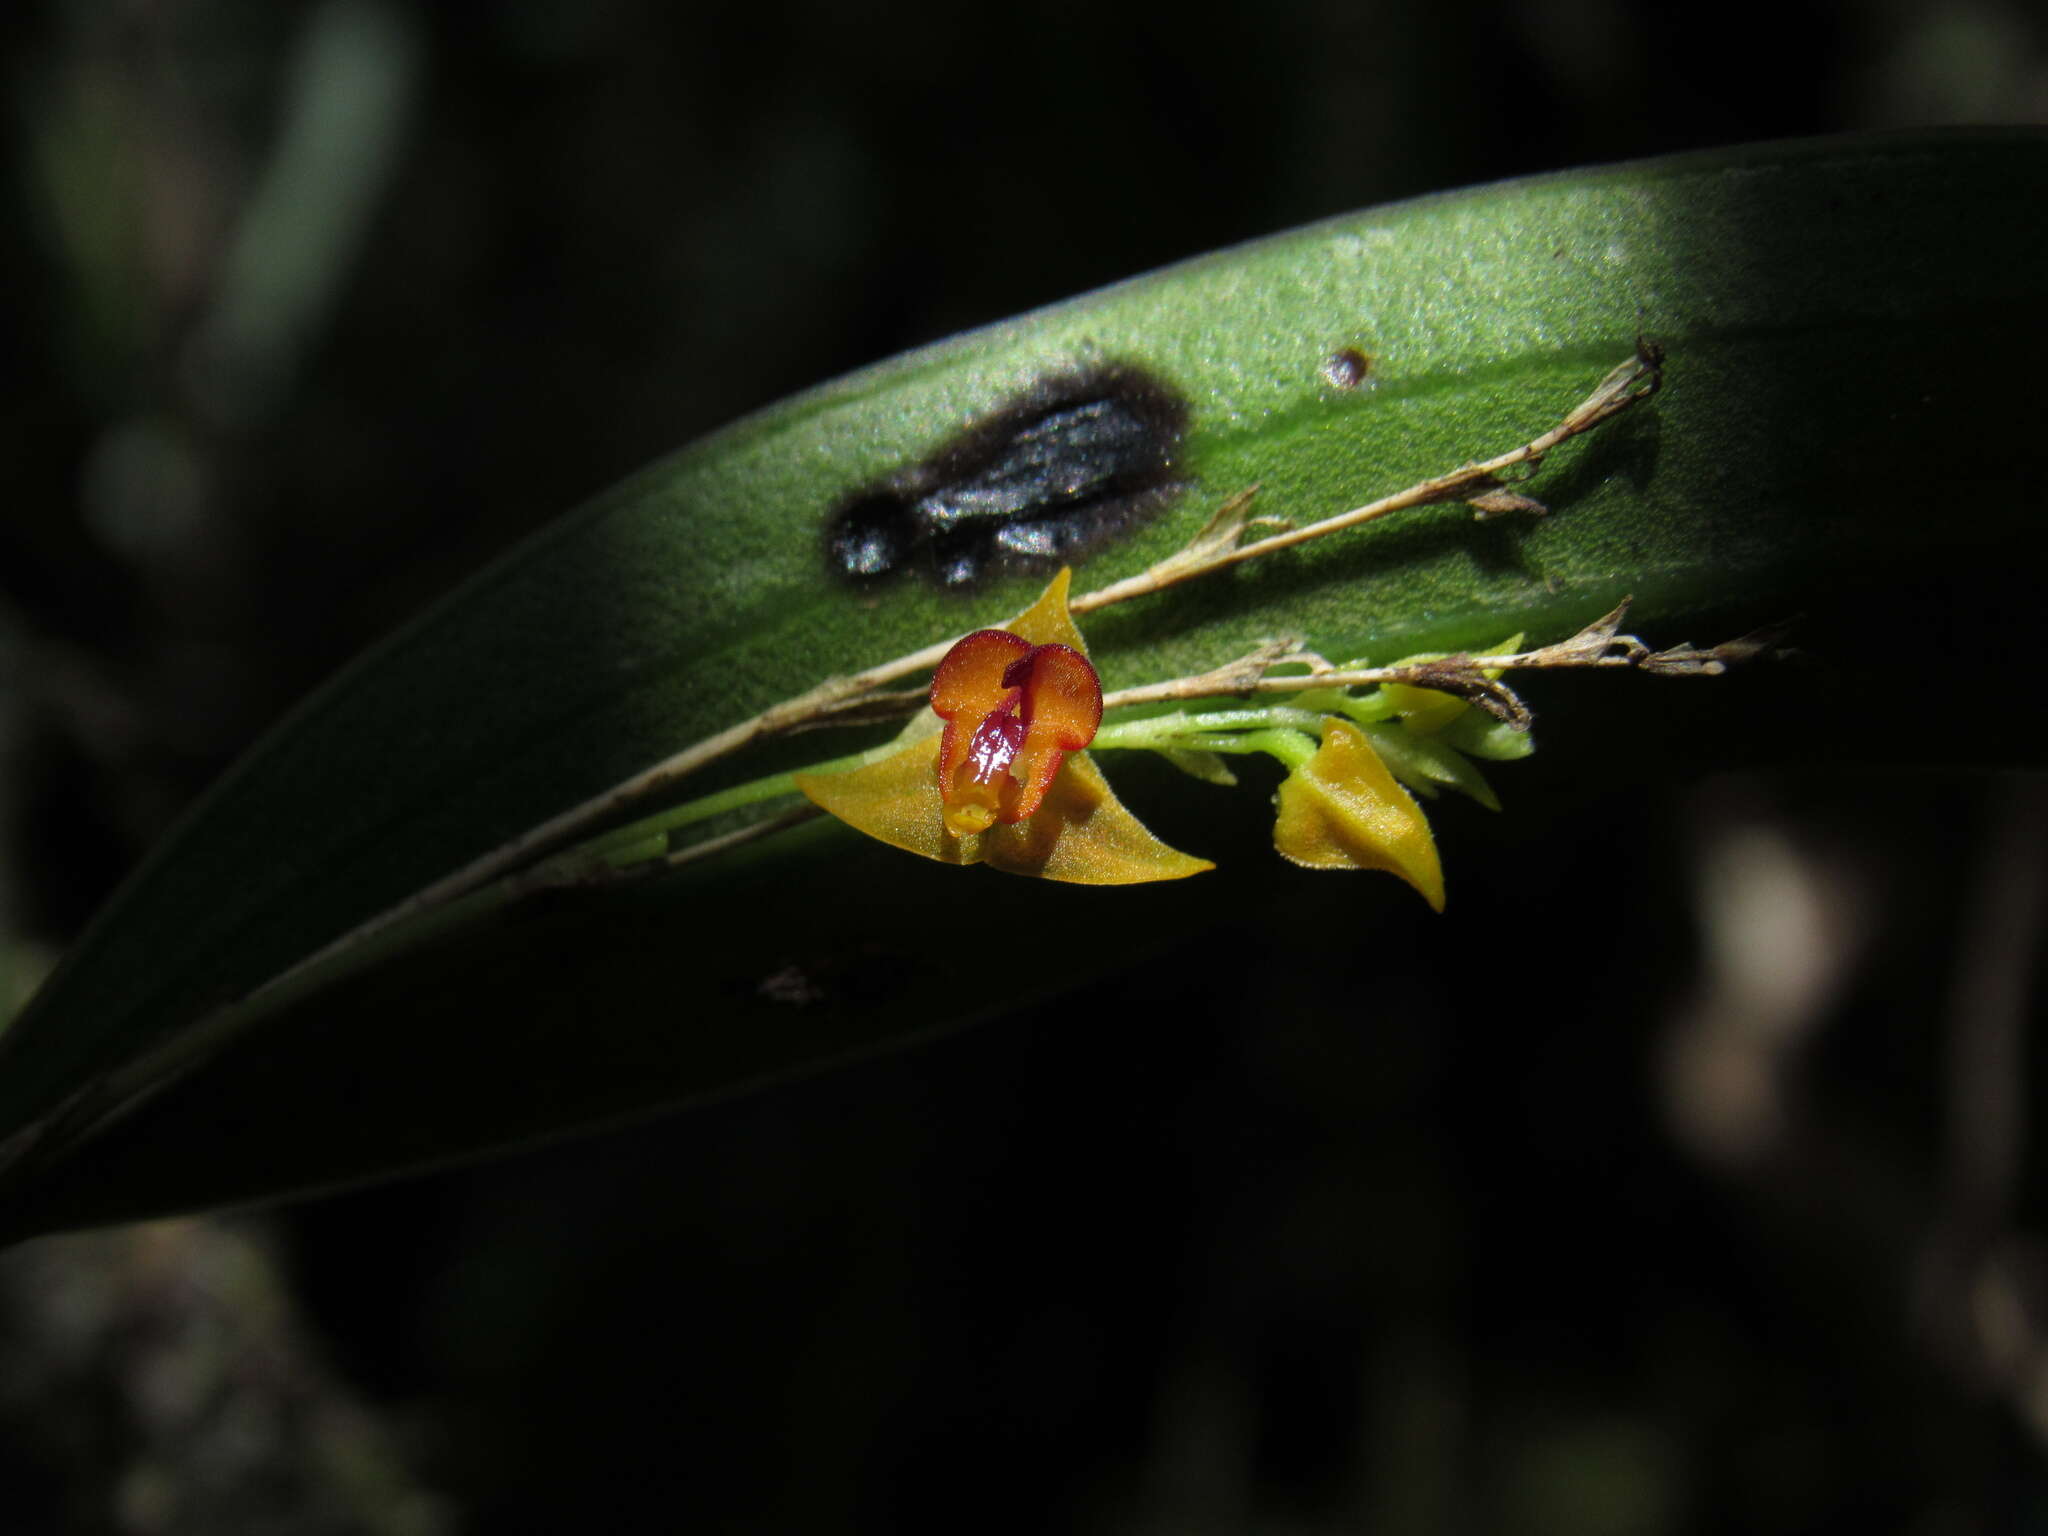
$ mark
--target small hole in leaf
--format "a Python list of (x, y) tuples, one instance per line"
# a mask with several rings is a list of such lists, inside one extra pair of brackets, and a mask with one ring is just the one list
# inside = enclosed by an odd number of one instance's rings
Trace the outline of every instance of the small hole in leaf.
[(1321, 368), (1322, 377), (1332, 387), (1344, 390), (1356, 389), (1370, 377), (1373, 359), (1356, 347), (1344, 347), (1330, 354), (1324, 361)]

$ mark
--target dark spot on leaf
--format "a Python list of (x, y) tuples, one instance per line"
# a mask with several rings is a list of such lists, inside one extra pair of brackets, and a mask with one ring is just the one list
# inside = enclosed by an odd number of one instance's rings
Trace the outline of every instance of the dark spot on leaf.
[(1134, 364), (1116, 363), (1044, 377), (914, 464), (840, 501), (825, 519), (826, 550), (831, 571), (858, 586), (910, 571), (948, 589), (968, 589), (995, 575), (1049, 570), (1080, 561), (1171, 502), (1187, 487), (1176, 466), (1189, 415), (1185, 401), (1164, 382)]
[(1326, 382), (1335, 388), (1347, 390), (1355, 389), (1369, 377), (1372, 365), (1371, 357), (1354, 347), (1344, 347), (1330, 354), (1323, 362), (1321, 372)]

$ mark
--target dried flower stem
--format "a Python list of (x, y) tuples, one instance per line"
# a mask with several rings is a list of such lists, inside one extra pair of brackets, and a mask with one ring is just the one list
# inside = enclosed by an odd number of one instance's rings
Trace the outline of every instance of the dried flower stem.
[[(1620, 668), (1674, 676), (1713, 676), (1776, 645), (1780, 630), (1762, 631), (1704, 650), (1686, 644), (1655, 652), (1634, 636), (1619, 632), (1631, 604), (1626, 598), (1614, 610), (1564, 641), (1518, 653), (1475, 656), (1463, 653), (1436, 659), (1370, 668), (1338, 669), (1312, 653), (1260, 651), (1207, 673), (1124, 689), (1104, 696), (1104, 709), (1231, 695), (1243, 696), (1396, 683), (1459, 694), (1520, 730), (1531, 721), (1526, 705), (1495, 675), (1507, 671)], [(1308, 672), (1273, 675), (1270, 668), (1306, 664)]]
[(1073, 599), (1069, 607), (1076, 615), (1164, 589), (1226, 567), (1353, 528), (1396, 512), (1459, 499), (1475, 503), (1475, 517), (1485, 521), (1508, 510), (1544, 512), (1540, 503), (1504, 490), (1499, 477), (1518, 468), (1533, 473), (1550, 451), (1570, 439), (1592, 430), (1656, 393), (1661, 383), (1662, 349), (1639, 337), (1636, 355), (1610, 372), (1595, 390), (1550, 430), (1492, 459), (1468, 465), (1340, 514), (1247, 543), (1238, 542), (1256, 486), (1231, 498), (1187, 548), (1130, 578)]

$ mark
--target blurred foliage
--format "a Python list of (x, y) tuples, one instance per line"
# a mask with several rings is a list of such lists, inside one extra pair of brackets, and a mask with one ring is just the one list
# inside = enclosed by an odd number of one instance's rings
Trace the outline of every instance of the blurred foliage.
[[(2039, 805), (1955, 781), (1728, 781), (1656, 795), (1574, 783), (1536, 759), (1551, 816), (1465, 822), (1463, 859), (1501, 871), (1446, 929), (1393, 897), (1287, 917), (1354, 961), (1311, 968), (1256, 914), (1152, 967), (936, 1047), (602, 1142), (307, 1208), (279, 1219), (298, 1290), (343, 1372), (417, 1431), (407, 1445), (471, 1528), (1099, 1529), (1968, 1530), (2029, 1525), (2044, 1512), (2040, 1158), (2026, 1129), (2042, 1080), (2024, 1050), (2033, 926), (1986, 948), (2030, 898), (1999, 849), (2040, 847)], [(1510, 174), (1756, 137), (1934, 121), (2048, 119), (2048, 38), (2035, 8), (1992, 1), (1639, 8), (1614, 0), (1292, 3), (1233, 12), (1129, 6), (670, 7), (643, 0), (583, 4), (41, 0), (0, 14), (12, 134), (0, 185), (0, 426), (10, 477), (0, 528), (0, 912), (31, 942), (61, 946), (192, 795), (308, 687), (514, 539), (623, 473), (748, 409), (882, 355), (1196, 252), (1357, 205)], [(114, 1417), (100, 1457), (35, 1459), (37, 1401), (1, 1406), (12, 1522), (26, 1531), (189, 1529), (117, 1508), (88, 1469), (123, 1461)], [(1774, 894), (1801, 946), (1763, 968), (1778, 990), (1716, 989), (1731, 908)], [(1147, 1028), (1099, 1028), (1105, 1010), (1151, 1011)]]
[(0, 1464), (16, 1530), (253, 1531), (430, 1536), (452, 1529), (445, 1507), (412, 1485), (392, 1431), (327, 1366), (305, 1328), (269, 1240), (235, 1223), (217, 1220), (149, 1224), (59, 1239), (0, 1258), (0, 1425)]

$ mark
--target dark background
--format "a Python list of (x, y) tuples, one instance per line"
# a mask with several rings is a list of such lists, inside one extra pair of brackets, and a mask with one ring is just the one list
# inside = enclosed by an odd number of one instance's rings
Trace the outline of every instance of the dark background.
[[(284, 1212), (35, 1243), (0, 1261), (0, 1469), (8, 1531), (1620, 1531), (2031, 1530), (2048, 1521), (2048, 1357), (2036, 1328), (2044, 1269), (2027, 1036), (2047, 809), (2031, 784), (1723, 773), (1604, 788), (1543, 757), (1495, 774), (1510, 811), (1439, 817), (1457, 908), (1441, 923), (1389, 882), (1345, 882), (1319, 910), (1250, 914), (1127, 976), (938, 1044), (612, 1137)], [(2048, 121), (2048, 32), (2034, 7), (1988, 1), (1641, 7), (1610, 0), (1285, 0), (1250, 8), (758, 5), (35, 0), (0, 11), (9, 154), (0, 177), (0, 1008), (19, 996), (195, 793), (330, 670), (518, 538), (640, 464), (762, 403), (896, 351), (1185, 256), (1361, 205), (1505, 176), (1741, 140), (1937, 122)]]

